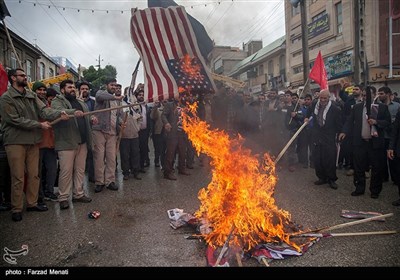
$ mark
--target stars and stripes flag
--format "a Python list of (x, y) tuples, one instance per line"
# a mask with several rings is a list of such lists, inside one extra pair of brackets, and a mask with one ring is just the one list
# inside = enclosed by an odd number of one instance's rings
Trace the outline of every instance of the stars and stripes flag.
[[(132, 40), (143, 62), (145, 79), (145, 100), (149, 102), (168, 99), (178, 96), (180, 88), (192, 89), (196, 91), (208, 92), (213, 91), (214, 87), (213, 81), (202, 56), (193, 30), (184, 7), (180, 6), (162, 8), (156, 7), (133, 11), (131, 19), (131, 34)], [(185, 71), (188, 60), (184, 57), (191, 57), (190, 63), (194, 65), (199, 69), (196, 75), (189, 71)]]

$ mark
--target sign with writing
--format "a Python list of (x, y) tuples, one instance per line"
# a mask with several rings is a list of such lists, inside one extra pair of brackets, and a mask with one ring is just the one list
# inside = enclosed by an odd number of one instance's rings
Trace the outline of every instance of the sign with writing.
[(400, 80), (400, 69), (393, 69), (392, 72), (392, 76), (393, 77), (389, 78), (389, 69), (381, 68), (370, 68), (369, 71), (369, 81), (372, 82), (382, 82), (394, 80)]
[(352, 58), (353, 56), (353, 52), (354, 51), (350, 50), (349, 51), (343, 52), (333, 56), (331, 56), (326, 59), (325, 63), (328, 79), (333, 79), (348, 75), (352, 73), (353, 71), (353, 62)]
[(328, 14), (325, 14), (320, 17), (312, 22), (308, 24), (308, 35), (309, 39), (310, 39), (325, 32), (329, 30), (329, 21)]

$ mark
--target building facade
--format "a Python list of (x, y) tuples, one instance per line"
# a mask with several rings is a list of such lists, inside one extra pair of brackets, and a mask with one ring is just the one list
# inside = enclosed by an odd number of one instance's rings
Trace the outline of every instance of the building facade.
[[(320, 50), (323, 57), (328, 77), (328, 82), (331, 91), (337, 91), (340, 87), (340, 83), (346, 80), (355, 83), (371, 83), (378, 87), (385, 84), (389, 85), (393, 90), (398, 90), (400, 78), (385, 79), (376, 77), (384, 77), (388, 70), (388, 32), (389, 0), (373, 1), (363, 0), (311, 0), (304, 1), (307, 12), (307, 24), (308, 40), (310, 67), (311, 68)], [(289, 1), (285, 1), (286, 40), (287, 70), (286, 74), (291, 87), (295, 88), (304, 84), (303, 77), (303, 63), (302, 32), (300, 7), (295, 8)], [(399, 35), (393, 43), (397, 50), (393, 52), (393, 63), (395, 69), (400, 69)], [(400, 32), (398, 18), (393, 26), (393, 32)], [(400, 1), (390, 0), (394, 5), (394, 11), (398, 10)]]

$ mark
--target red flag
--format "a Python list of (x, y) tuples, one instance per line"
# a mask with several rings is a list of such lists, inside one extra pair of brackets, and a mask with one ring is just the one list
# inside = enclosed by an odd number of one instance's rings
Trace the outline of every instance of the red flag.
[[(212, 91), (214, 87), (210, 74), (205, 66), (206, 65), (199, 49), (195, 34), (193, 30), (184, 7), (180, 6), (165, 8), (151, 8), (135, 11), (131, 19), (131, 34), (132, 40), (143, 61), (145, 76), (145, 99), (149, 102), (168, 99), (179, 95), (179, 87), (185, 88), (190, 87), (196, 90)], [(185, 74), (183, 70), (184, 62), (183, 57), (187, 55), (195, 60), (200, 67), (199, 74), (205, 79), (198, 79)]]
[(8, 85), (8, 76), (2, 64), (0, 62), (0, 96), (5, 92), (7, 91)]
[(327, 77), (326, 71), (323, 59), (322, 58), (321, 52), (319, 51), (318, 55), (312, 68), (309, 75), (309, 78), (313, 79), (314, 81), (320, 85), (321, 91), (322, 89), (326, 89), (328, 88)]

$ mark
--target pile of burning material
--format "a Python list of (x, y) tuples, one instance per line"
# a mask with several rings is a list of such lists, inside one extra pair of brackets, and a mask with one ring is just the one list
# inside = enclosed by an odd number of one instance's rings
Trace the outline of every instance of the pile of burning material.
[[(330, 227), (312, 231), (303, 231), (291, 221), (290, 213), (276, 206), (274, 196), (274, 191), (277, 181), (274, 162), (268, 154), (264, 155), (262, 162), (247, 149), (242, 146), (243, 140), (240, 136), (236, 139), (232, 139), (223, 131), (210, 129), (208, 124), (196, 117), (196, 104), (189, 108), (190, 112), (182, 112), (183, 127), (197, 152), (205, 154), (211, 158), (210, 162), (212, 175), (212, 179), (208, 186), (199, 192), (200, 208), (194, 215), (184, 215), (182, 211), (172, 213), (181, 215), (172, 224), (174, 228), (187, 224), (198, 227), (198, 236), (205, 240), (209, 248), (207, 252), (209, 266), (225, 265), (229, 255), (228, 251), (233, 252), (239, 264), (241, 260), (239, 252), (243, 252), (267, 264), (266, 259), (282, 258), (287, 255), (301, 255), (321, 237), (327, 237), (328, 233), (320, 233), (327, 229), (333, 229), (337, 227)], [(372, 217), (368, 219), (375, 219), (378, 217)]]

